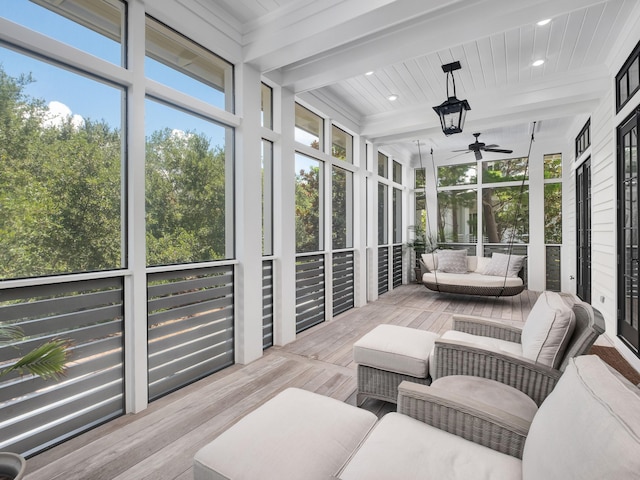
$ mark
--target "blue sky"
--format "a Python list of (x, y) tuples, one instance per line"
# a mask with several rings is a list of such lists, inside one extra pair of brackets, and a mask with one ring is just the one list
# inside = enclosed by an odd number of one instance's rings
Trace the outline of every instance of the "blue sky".
[[(0, 44), (0, 63), (7, 74), (14, 77), (24, 73), (31, 73), (35, 81), (25, 89), (25, 93), (36, 98), (44, 99), (46, 103), (59, 102), (67, 106), (72, 114), (95, 120), (104, 120), (111, 126), (120, 128), (122, 89), (96, 81), (87, 77), (9, 49)], [(121, 45), (114, 41), (32, 3), (27, 0), (0, 0), (0, 16), (54, 38), (117, 65), (121, 63)], [(145, 128), (147, 133), (167, 127), (172, 129), (202, 132), (219, 144), (224, 141), (224, 129), (200, 118), (147, 101), (154, 111), (146, 111)], [(224, 96), (213, 89), (151, 59), (145, 60), (145, 72), (148, 77), (224, 108)]]

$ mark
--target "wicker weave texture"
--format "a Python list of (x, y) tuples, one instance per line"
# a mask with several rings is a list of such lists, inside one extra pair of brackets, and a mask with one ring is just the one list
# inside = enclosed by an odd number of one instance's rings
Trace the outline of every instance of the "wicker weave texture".
[(520, 294), (524, 290), (525, 286), (523, 285), (507, 287), (494, 287), (463, 285), (451, 285), (433, 282), (423, 282), (424, 286), (433, 291), (444, 293), (462, 294), (480, 296), (512, 296)]
[(472, 348), (467, 345), (460, 345), (444, 342), (436, 342), (434, 353), (435, 368), (434, 379), (449, 375), (470, 375), (495, 380), (520, 390), (531, 398), (539, 405), (552, 391), (561, 375), (560, 371), (548, 367), (494, 352)]
[(479, 317), (455, 315), (454, 313), (453, 318), (453, 330), (462, 332), (474, 335), (494, 338), (517, 343), (521, 343), (521, 328), (516, 327), (495, 321), (490, 320)]
[(398, 412), (404, 414), (440, 429), (492, 449), (521, 459), (527, 432), (515, 431), (474, 413), (461, 411), (459, 405), (441, 400), (437, 403), (400, 394), (398, 404)]
[(407, 381), (427, 385), (431, 383), (431, 378), (419, 378), (378, 369), (364, 365), (358, 365), (357, 370), (357, 401), (359, 405), (364, 397), (370, 397), (393, 403), (397, 403), (398, 391), (398, 387), (402, 381)]

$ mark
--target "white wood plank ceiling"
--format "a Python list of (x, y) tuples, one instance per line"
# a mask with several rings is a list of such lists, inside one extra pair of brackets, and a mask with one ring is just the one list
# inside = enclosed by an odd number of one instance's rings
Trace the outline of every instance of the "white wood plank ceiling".
[[(361, 133), (374, 142), (415, 153), (416, 139), (435, 149), (463, 148), (473, 140), (471, 132), (481, 131), (486, 142), (509, 146), (528, 143), (533, 121), (538, 121), (537, 135), (561, 135), (577, 118), (586, 118), (612, 84), (612, 64), (621, 35), (629, 35), (628, 25), (640, 15), (640, 2), (632, 0), (301, 0), (195, 0), (211, 10), (220, 9), (237, 21), (235, 28), (241, 34), (244, 60), (256, 66), (266, 75), (302, 95), (318, 97), (361, 127)], [(433, 107), (446, 99), (446, 84), (441, 65), (459, 60), (463, 68), (455, 73), (457, 96), (468, 100), (471, 106), (464, 133), (447, 137), (442, 134)], [(537, 58), (546, 61), (542, 66), (531, 66)], [(392, 103), (387, 97), (397, 93), (398, 99)], [(537, 21), (551, 19), (547, 25), (539, 26)]]

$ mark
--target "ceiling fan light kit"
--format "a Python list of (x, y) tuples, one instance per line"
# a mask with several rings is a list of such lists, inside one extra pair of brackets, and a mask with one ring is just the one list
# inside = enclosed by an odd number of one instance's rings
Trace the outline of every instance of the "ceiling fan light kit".
[[(467, 100), (460, 100), (456, 98), (455, 81), (453, 71), (461, 69), (459, 60), (442, 66), (443, 71), (447, 74), (446, 80), (447, 96), (447, 100), (438, 106), (433, 107), (434, 111), (439, 115), (442, 131), (447, 136), (462, 132), (466, 116), (466, 112), (471, 109)], [(453, 87), (453, 95), (449, 96), (449, 77)]]

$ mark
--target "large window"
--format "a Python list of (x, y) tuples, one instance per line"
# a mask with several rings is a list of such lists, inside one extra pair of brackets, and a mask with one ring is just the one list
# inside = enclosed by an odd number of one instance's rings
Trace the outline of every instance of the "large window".
[(378, 183), (378, 245), (384, 245), (388, 244), (389, 232), (389, 210), (388, 212), (389, 204), (388, 191), (389, 187), (382, 183)]
[(591, 144), (590, 121), (589, 119), (576, 138), (575, 143), (575, 158), (578, 159), (587, 149)]
[(393, 182), (400, 184), (402, 183), (402, 165), (398, 162), (394, 160), (393, 163)]
[(273, 92), (272, 88), (262, 82), (261, 87), (261, 126), (269, 129), (273, 129)]
[(123, 35), (124, 28), (126, 4), (119, 0), (77, 0), (55, 1), (5, 0), (0, 2), (0, 16), (84, 51), (102, 59), (118, 65), (124, 66), (125, 62)]
[(296, 153), (295, 159), (296, 177), (296, 252), (301, 253), (320, 251), (323, 247), (323, 225), (322, 221), (323, 215), (323, 197), (322, 186), (323, 162), (304, 155)]
[(529, 187), (525, 182), (528, 178), (528, 168), (527, 157), (489, 162), (482, 162), (482, 190), (481, 194), (484, 241), (490, 243), (527, 243), (529, 239)]
[(393, 188), (393, 242), (397, 244), (398, 243), (402, 242), (402, 230), (403, 226), (402, 209), (402, 190), (397, 188)]
[(324, 152), (324, 122), (323, 118), (304, 107), (296, 103), (295, 108), (295, 141), (311, 147)]
[(377, 164), (377, 171), (379, 176), (384, 178), (388, 178), (389, 157), (378, 151)]
[(467, 164), (444, 166), (438, 168), (438, 186), (440, 187), (475, 184), (477, 183), (477, 167), (475, 163), (473, 164)]
[(332, 241), (334, 249), (353, 248), (353, 173), (349, 171), (334, 166), (332, 170), (333, 174), (332, 179)]
[(353, 136), (342, 130), (334, 125), (332, 125), (332, 156), (341, 160), (343, 160), (349, 163), (353, 163)]
[(562, 244), (562, 154), (549, 154), (544, 156), (544, 176), (545, 180), (544, 189), (544, 208), (545, 230), (545, 244)]
[(215, 106), (221, 109), (233, 112), (233, 66), (211, 52), (152, 18), (147, 16), (146, 23), (146, 48), (145, 75), (149, 78), (181, 91)]
[(475, 242), (477, 238), (477, 189), (467, 187), (477, 183), (477, 168), (476, 163), (438, 167), (438, 207), (437, 230), (437, 241), (441, 243), (461, 243)]
[(0, 151), (0, 278), (27, 277), (122, 268), (125, 261), (123, 216), (123, 144), (122, 140), (124, 92), (122, 88), (92, 79), (85, 75), (0, 47), (0, 118), (2, 122)]
[(261, 157), (262, 173), (262, 208), (263, 212), (262, 217), (262, 233), (263, 255), (273, 255), (273, 160), (273, 142), (262, 139), (262, 153)]
[(228, 191), (233, 183), (233, 170), (225, 148), (227, 136), (232, 136), (229, 129), (165, 104), (150, 99), (145, 103), (147, 140), (146, 153), (146, 204), (148, 265), (159, 265), (217, 260), (233, 257), (233, 194)]
[(616, 76), (616, 105), (617, 111), (620, 111), (625, 104), (640, 90), (640, 43), (638, 43), (634, 50)]

